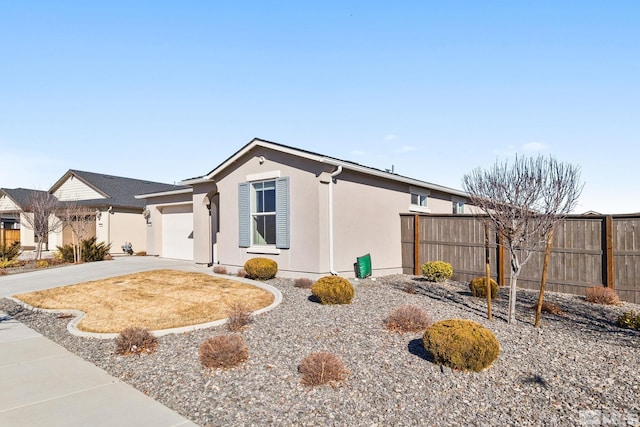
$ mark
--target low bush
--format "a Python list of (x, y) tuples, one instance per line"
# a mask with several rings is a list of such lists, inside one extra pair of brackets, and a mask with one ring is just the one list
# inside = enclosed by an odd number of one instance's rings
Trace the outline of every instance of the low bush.
[(587, 289), (585, 299), (589, 302), (598, 304), (609, 305), (620, 305), (621, 303), (618, 295), (613, 289), (601, 286), (595, 286)]
[(458, 319), (451, 319), (438, 322), (426, 329), (423, 338), (424, 347), (433, 357), (435, 362), (459, 370), (479, 372), (488, 367), (496, 360), (500, 350), (499, 342), (491, 331), (479, 324), (470, 320)]
[(236, 276), (241, 278), (245, 278), (247, 277), (247, 273), (243, 268), (240, 269), (236, 271)]
[[(473, 279), (472, 279), (469, 285), (471, 292), (474, 297), (482, 297), (486, 298), (487, 292), (486, 277), (478, 277)], [(491, 300), (497, 297), (499, 289), (498, 285), (496, 281), (490, 278), (491, 294)]]
[(355, 292), (352, 284), (345, 278), (338, 276), (326, 276), (321, 278), (312, 285), (311, 292), (322, 304), (349, 304), (352, 302)]
[(20, 242), (18, 241), (13, 242), (8, 246), (4, 240), (0, 244), (0, 261), (12, 261), (18, 258), (21, 253), (20, 246)]
[(619, 316), (617, 320), (617, 325), (621, 327), (631, 329), (640, 330), (640, 312), (628, 311)]
[(313, 286), (314, 282), (312, 279), (306, 278), (297, 278), (294, 283), (294, 287), (305, 289), (309, 289)]
[(432, 319), (424, 309), (413, 305), (408, 304), (399, 307), (391, 311), (388, 316), (384, 319), (383, 323), (388, 330), (401, 333), (412, 332), (419, 332), (423, 331), (433, 323)]
[(139, 251), (134, 254), (137, 256), (146, 256), (147, 254), (147, 252), (145, 251)]
[(453, 275), (453, 268), (451, 264), (443, 261), (434, 261), (425, 263), (421, 266), (421, 270), (424, 277), (429, 281), (438, 282), (443, 281), (452, 277)]
[[(555, 303), (546, 301), (543, 301), (541, 311), (543, 313), (547, 313), (561, 316), (565, 314), (561, 309), (559, 305)], [(533, 305), (530, 308), (534, 310), (537, 310), (537, 303)]]
[(328, 352), (318, 352), (309, 355), (301, 360), (298, 370), (302, 375), (302, 384), (310, 386), (314, 386), (342, 381), (346, 377), (347, 371), (341, 359), (337, 356)]
[(16, 261), (18, 260), (4, 260), (0, 259), (0, 269), (15, 267), (19, 265), (20, 264)]
[(413, 282), (408, 282), (404, 284), (403, 291), (409, 294), (415, 294), (416, 292), (416, 284)]
[(146, 353), (150, 353), (154, 351), (158, 344), (158, 339), (147, 329), (140, 327), (131, 327), (121, 331), (115, 340), (116, 350), (116, 354), (125, 355), (139, 354)]
[[(92, 262), (104, 260), (109, 253), (111, 245), (104, 242), (97, 242), (96, 237), (92, 237), (81, 242), (81, 262)], [(69, 263), (75, 263), (74, 252), (74, 246), (70, 244), (62, 246), (57, 246), (58, 251), (60, 258)]]
[(214, 265), (213, 270), (214, 273), (218, 274), (222, 274), (226, 275), (227, 274), (227, 270), (225, 266), (219, 265)]
[(35, 267), (38, 269), (44, 268), (48, 268), (50, 265), (48, 261), (46, 260), (39, 260), (35, 263)]
[(203, 366), (207, 368), (230, 368), (244, 362), (248, 357), (248, 350), (241, 335), (232, 334), (214, 336), (206, 340), (200, 345), (198, 352), (200, 361)]
[(278, 270), (278, 266), (276, 262), (270, 259), (257, 257), (248, 260), (244, 265), (244, 269), (246, 272), (248, 277), (258, 280), (267, 280), (272, 278), (276, 276)]
[(230, 331), (235, 332), (240, 330), (250, 323), (251, 323), (251, 317), (252, 313), (250, 309), (244, 304), (240, 302), (237, 302), (230, 307), (227, 313), (228, 313), (227, 326)]

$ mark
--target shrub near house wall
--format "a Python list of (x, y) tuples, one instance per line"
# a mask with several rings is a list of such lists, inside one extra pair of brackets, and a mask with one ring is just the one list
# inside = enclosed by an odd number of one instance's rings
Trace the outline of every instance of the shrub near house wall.
[(272, 278), (276, 276), (278, 269), (278, 264), (274, 261), (270, 259), (257, 257), (248, 260), (244, 265), (244, 269), (249, 277), (250, 278), (258, 280), (267, 280)]
[(354, 296), (354, 288), (348, 280), (339, 276), (326, 276), (321, 278), (311, 286), (311, 293), (323, 304), (350, 304)]

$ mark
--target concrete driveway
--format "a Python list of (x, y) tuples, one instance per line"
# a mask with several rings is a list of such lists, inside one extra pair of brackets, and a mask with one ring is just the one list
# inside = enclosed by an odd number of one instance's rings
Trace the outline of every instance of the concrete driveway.
[[(58, 426), (62, 427), (87, 426), (137, 426), (184, 427), (197, 425), (99, 368), (70, 352), (31, 329), (0, 312), (0, 380), (3, 390), (0, 394), (0, 425), (15, 426)], [(0, 277), (0, 297), (28, 291), (38, 290), (136, 272), (167, 268), (189, 271), (201, 271), (205, 269), (195, 267), (192, 262), (159, 259), (151, 257), (120, 257), (115, 260), (41, 270), (32, 272)]]
[(21, 293), (51, 288), (127, 274), (165, 268), (189, 271), (203, 271), (203, 267), (196, 267), (192, 261), (175, 260), (152, 257), (125, 256), (116, 257), (111, 261), (94, 262), (40, 270), (24, 273), (0, 276), (0, 297), (10, 296)]

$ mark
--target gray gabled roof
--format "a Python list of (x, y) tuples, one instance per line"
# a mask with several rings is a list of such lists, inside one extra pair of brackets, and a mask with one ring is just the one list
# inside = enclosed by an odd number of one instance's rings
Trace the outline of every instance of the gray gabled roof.
[(77, 202), (78, 204), (95, 207), (108, 206), (130, 208), (145, 208), (146, 200), (136, 199), (134, 195), (141, 194), (170, 191), (189, 187), (175, 185), (110, 175), (71, 169), (53, 185), (48, 192), (53, 193), (72, 176), (78, 179), (105, 197), (104, 199), (82, 200)]
[(255, 138), (207, 174), (202, 176), (183, 180), (180, 184), (187, 185), (191, 185), (206, 182), (214, 179), (215, 176), (223, 170), (231, 165), (242, 156), (257, 146), (263, 147), (319, 162), (342, 167), (365, 174), (404, 183), (415, 186), (442, 192), (463, 197), (468, 197), (467, 193), (463, 191), (440, 185), (408, 177), (394, 173), (363, 165), (350, 161), (340, 159), (322, 154), (269, 141), (258, 138)]
[(8, 189), (10, 188), (0, 188), (0, 192), (4, 193), (8, 198), (12, 200), (15, 204), (23, 210), (27, 210), (29, 205), (34, 194), (48, 194), (46, 191), (30, 189), (20, 188)]

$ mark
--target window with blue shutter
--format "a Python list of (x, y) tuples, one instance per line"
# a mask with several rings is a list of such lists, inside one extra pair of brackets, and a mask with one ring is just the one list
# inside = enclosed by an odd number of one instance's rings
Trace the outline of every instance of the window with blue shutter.
[(249, 183), (240, 183), (238, 191), (239, 210), (239, 247), (251, 247), (250, 230), (250, 223), (251, 217)]
[(274, 246), (278, 248), (289, 248), (290, 243), (289, 222), (289, 178), (279, 178), (279, 179), (244, 183), (239, 183), (239, 247)]

